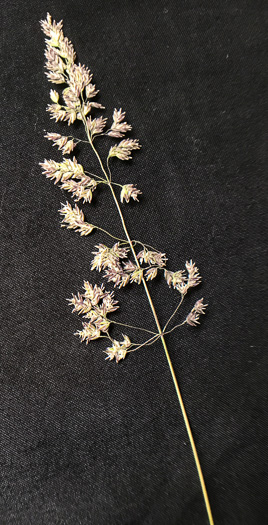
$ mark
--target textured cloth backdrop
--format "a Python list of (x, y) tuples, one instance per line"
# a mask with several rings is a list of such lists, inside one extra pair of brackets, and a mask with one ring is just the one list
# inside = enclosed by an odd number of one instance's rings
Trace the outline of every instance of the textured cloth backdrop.
[[(65, 299), (81, 288), (84, 278), (99, 283), (99, 275), (88, 270), (94, 244), (108, 240), (98, 233), (85, 238), (60, 227), (59, 207), (69, 196), (45, 178), (38, 164), (46, 158), (61, 159), (61, 155), (43, 136), (45, 131), (67, 130), (67, 125), (53, 123), (46, 112), (51, 87), (44, 74), (44, 38), (38, 22), (49, 11), (56, 20), (64, 19), (64, 31), (74, 44), (80, 62), (90, 67), (109, 117), (115, 107), (124, 109), (133, 128), (132, 137), (139, 138), (143, 147), (129, 164), (114, 160), (112, 166), (116, 178), (125, 183), (135, 183), (144, 192), (140, 202), (123, 207), (132, 237), (139, 238), (167, 253), (171, 270), (182, 268), (186, 259), (193, 258), (199, 267), (204, 283), (187, 297), (184, 313), (203, 295), (210, 308), (199, 329), (188, 327), (167, 336), (167, 342), (189, 416), (204, 473), (216, 525), (264, 525), (267, 514), (267, 454), (264, 431), (267, 427), (266, 386), (262, 299), (264, 288), (264, 200), (265, 2), (235, 1), (159, 1), (21, 0), (2, 3), (2, 90), (1, 219), (3, 253), (2, 294), (1, 457), (2, 495), (0, 524), (10, 525), (204, 525), (207, 519), (197, 474), (168, 366), (161, 343), (135, 353), (117, 365), (104, 360), (105, 343), (98, 341), (87, 347), (72, 335), (80, 326), (80, 320), (73, 315)], [(116, 292), (121, 306), (117, 319), (154, 329), (154, 322), (141, 287), (135, 286)], [(87, 219), (122, 235), (121, 226), (110, 196), (103, 190), (91, 204), (84, 207)], [(176, 303), (177, 296), (161, 279), (150, 286), (161, 323), (166, 320)], [(79, 161), (89, 170), (97, 167), (88, 148), (80, 148)], [(109, 143), (105, 139), (102, 151), (106, 151)], [(83, 136), (82, 126), (76, 134)]]

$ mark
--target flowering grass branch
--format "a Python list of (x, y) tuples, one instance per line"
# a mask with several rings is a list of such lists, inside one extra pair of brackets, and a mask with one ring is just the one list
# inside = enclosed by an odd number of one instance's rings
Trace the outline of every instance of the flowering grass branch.
[[(131, 199), (137, 202), (142, 192), (132, 183), (122, 185), (113, 179), (110, 163), (114, 160), (127, 161), (132, 158), (132, 153), (141, 147), (138, 140), (124, 137), (133, 127), (126, 121), (125, 112), (120, 109), (114, 109), (111, 124), (107, 124), (108, 119), (101, 116), (94, 116), (94, 111), (106, 109), (94, 100), (98, 92), (92, 81), (93, 76), (88, 68), (75, 62), (76, 56), (72, 43), (63, 34), (61, 21), (57, 23), (48, 14), (46, 19), (41, 21), (41, 27), (46, 36), (45, 63), (47, 79), (54, 84), (63, 85), (63, 91), (50, 90), (51, 102), (46, 109), (55, 121), (66, 121), (69, 127), (76, 121), (81, 121), (86, 135), (86, 140), (76, 138), (71, 135), (49, 132), (44, 136), (65, 155), (71, 155), (78, 143), (86, 143), (98, 160), (100, 173), (96, 175), (84, 170), (75, 157), (69, 158), (64, 157), (62, 163), (46, 159), (40, 164), (46, 177), (60, 185), (61, 189), (69, 192), (76, 203), (74, 206), (67, 201), (59, 210), (62, 217), (62, 226), (75, 231), (82, 236), (90, 235), (95, 228), (118, 242), (111, 245), (100, 243), (96, 245), (91, 264), (91, 270), (101, 272), (104, 279), (118, 289), (134, 283), (143, 286), (156, 324), (156, 332), (129, 324), (113, 321), (110, 317), (119, 307), (113, 292), (107, 291), (102, 282), (101, 286), (84, 281), (83, 292), (79, 292), (68, 300), (74, 312), (83, 317), (82, 328), (74, 334), (87, 344), (97, 339), (107, 339), (109, 344), (104, 351), (107, 359), (117, 363), (125, 358), (127, 354), (149, 346), (160, 339), (164, 349), (171, 373), (195, 460), (210, 525), (214, 523), (202, 472), (192, 433), (180, 391), (165, 340), (165, 335), (184, 325), (197, 326), (201, 315), (205, 313), (206, 306), (201, 298), (196, 302), (184, 320), (171, 327), (171, 322), (175, 320), (181, 305), (188, 291), (200, 283), (201, 277), (195, 263), (191, 260), (185, 262), (185, 269), (173, 271), (166, 268), (167, 258), (165, 254), (140, 241), (130, 239), (121, 206), (129, 203)], [(121, 239), (99, 226), (86, 222), (84, 214), (76, 202), (91, 203), (100, 184), (107, 186), (111, 192), (125, 235), (125, 239)], [(161, 327), (150, 293), (147, 282), (155, 279), (161, 272), (168, 286), (178, 292), (179, 296), (178, 304), (163, 327)], [(125, 333), (120, 340), (113, 338), (109, 332), (111, 325), (117, 325), (143, 332), (152, 336), (141, 342), (132, 341)], [(105, 166), (95, 145), (96, 139), (104, 136), (109, 137), (114, 141), (108, 152)], [(136, 253), (138, 243), (143, 248)]]

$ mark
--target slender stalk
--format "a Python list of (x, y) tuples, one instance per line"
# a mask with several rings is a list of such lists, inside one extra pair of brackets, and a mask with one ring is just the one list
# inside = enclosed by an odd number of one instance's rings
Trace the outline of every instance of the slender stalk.
[[(148, 247), (146, 248), (150, 248), (155, 251), (157, 251), (159, 250), (150, 245), (143, 243), (142, 242), (137, 240), (134, 240), (132, 241), (134, 245), (137, 244), (139, 244), (143, 246), (143, 248)], [(161, 269), (163, 268), (158, 268)]]
[[(197, 451), (192, 432), (183, 400), (173, 367), (167, 347), (163, 332), (160, 325), (150, 293), (146, 282), (144, 278), (142, 278), (142, 282), (151, 308), (158, 331), (166, 356), (180, 406), (185, 425), (191, 446), (198, 474), (208, 517), (210, 525), (214, 525), (214, 523), (209, 500), (203, 475)], [(108, 165), (109, 177), (104, 167), (100, 157), (92, 142), (87, 126), (85, 116), (83, 120), (87, 136), (90, 144), (99, 162), (101, 168), (106, 178), (119, 214), (123, 228), (137, 266), (140, 270), (140, 265), (131, 239), (128, 232), (120, 205), (118, 201), (111, 183), (111, 173)], [(178, 306), (176, 310), (177, 312)]]
[(171, 329), (167, 331), (165, 328), (164, 333), (166, 335), (171, 333), (176, 329), (179, 327), (184, 326), (182, 325), (186, 324), (187, 321), (185, 320), (181, 323), (176, 325)]
[(112, 320), (112, 321), (109, 322), (111, 323), (122, 326), (138, 330), (146, 332), (155, 335), (159, 335), (154, 332), (143, 328), (142, 327), (138, 327), (131, 325)]
[(139, 344), (133, 344), (137, 347), (131, 350), (128, 350), (127, 353), (136, 351), (137, 350), (145, 346), (149, 346), (155, 342), (161, 337), (159, 336), (161, 335), (157, 334), (156, 335), (149, 339), (143, 343)]
[(182, 397), (175, 374), (173, 367), (166, 344), (164, 338), (161, 338), (164, 349), (171, 373), (175, 388), (178, 398), (184, 421), (190, 442), (195, 461), (202, 490), (206, 508), (210, 525), (214, 525), (214, 522), (212, 514), (209, 500), (205, 483), (198, 455), (190, 425), (184, 404)]
[(172, 314), (169, 318), (165, 325), (163, 329), (163, 332), (166, 332), (166, 329), (172, 319), (175, 315), (179, 309), (183, 301), (184, 297), (184, 294), (183, 296), (182, 294), (181, 299), (179, 303)]
[(113, 235), (106, 230), (98, 226), (95, 226), (94, 224), (94, 228), (99, 230), (105, 233), (109, 236), (121, 242), (125, 242), (125, 240), (124, 239), (118, 238)]

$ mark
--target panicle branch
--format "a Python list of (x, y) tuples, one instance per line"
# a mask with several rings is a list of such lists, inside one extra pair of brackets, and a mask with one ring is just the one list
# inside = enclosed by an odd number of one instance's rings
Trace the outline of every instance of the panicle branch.
[(63, 155), (71, 153), (76, 145), (73, 139), (69, 139), (69, 137), (67, 136), (63, 136), (57, 133), (48, 133), (44, 136), (49, 140), (53, 141), (53, 146), (58, 146), (58, 149), (62, 151)]
[(208, 305), (203, 304), (203, 298), (202, 298), (197, 301), (192, 309), (186, 318), (186, 322), (191, 326), (195, 326), (198, 324), (200, 324), (199, 321), (200, 314), (205, 314), (205, 309)]
[(132, 129), (132, 126), (130, 125), (126, 122), (124, 122), (125, 116), (125, 112), (122, 112), (122, 108), (118, 109), (120, 110), (114, 109), (113, 118), (113, 123), (110, 129), (109, 131), (108, 129), (107, 135), (108, 135), (115, 138), (119, 138), (123, 137), (126, 133)]
[(96, 246), (97, 250), (96, 252), (92, 252), (95, 256), (92, 261), (91, 270), (97, 269), (96, 270), (100, 271), (106, 268), (115, 268), (120, 267), (120, 259), (126, 258), (129, 251), (129, 249), (125, 247), (121, 247), (119, 243), (115, 243), (112, 248), (108, 248), (105, 244), (99, 244)]
[(55, 184), (61, 182), (61, 188), (71, 193), (76, 202), (83, 199), (83, 202), (88, 202), (89, 204), (92, 200), (93, 192), (96, 188), (98, 184), (96, 180), (86, 175), (82, 165), (77, 163), (75, 156), (73, 160), (64, 158), (62, 162), (57, 162), (53, 160), (44, 160), (44, 162), (40, 164), (43, 169), (43, 173), (48, 178), (55, 180)]
[(137, 150), (141, 148), (141, 146), (138, 141), (139, 140), (133, 139), (124, 139), (118, 144), (110, 148), (108, 159), (112, 157), (116, 157), (121, 160), (128, 160), (132, 159), (131, 154), (132, 150)]
[(190, 262), (186, 261), (185, 265), (187, 272), (187, 277), (185, 274), (185, 270), (181, 270), (173, 272), (166, 270), (164, 274), (167, 283), (169, 287), (173, 286), (173, 288), (178, 290), (181, 294), (185, 295), (188, 292), (189, 288), (199, 285), (201, 281), (201, 277), (199, 273), (199, 270), (194, 263), (190, 259)]
[(80, 314), (84, 318), (88, 319), (89, 321), (83, 323), (83, 329), (75, 334), (79, 336), (81, 341), (86, 341), (87, 345), (92, 340), (100, 338), (102, 333), (108, 334), (110, 322), (107, 318), (108, 314), (113, 312), (118, 308), (117, 302), (114, 298), (114, 294), (105, 290), (104, 286), (91, 285), (88, 281), (84, 281), (84, 292), (73, 295), (71, 299), (68, 299), (69, 304), (73, 306), (73, 312)]
[(106, 125), (107, 119), (102, 117), (92, 119), (91, 116), (88, 118), (87, 119), (87, 127), (89, 131), (92, 141), (94, 137), (94, 136), (102, 133)]
[(113, 344), (112, 346), (107, 348), (105, 352), (107, 355), (106, 359), (112, 360), (115, 359), (117, 364), (122, 358), (123, 360), (126, 356), (128, 348), (131, 346), (131, 342), (128, 336), (124, 335), (123, 336), (123, 341), (121, 341), (113, 340)]
[(143, 193), (132, 184), (126, 184), (128, 185), (123, 185), (120, 195), (121, 204), (122, 203), (123, 203), (125, 199), (126, 203), (129, 203), (131, 198), (135, 201), (138, 201), (138, 195)]
[(45, 35), (49, 37), (46, 41), (47, 46), (45, 52), (46, 62), (45, 66), (47, 70), (46, 74), (50, 82), (57, 84), (67, 84), (67, 86), (63, 91), (62, 96), (64, 104), (59, 103), (59, 93), (55, 90), (51, 92), (51, 99), (53, 103), (49, 105), (47, 109), (53, 119), (57, 121), (67, 121), (69, 125), (73, 124), (76, 119), (81, 120), (94, 108), (104, 109), (102, 105), (96, 102), (90, 100), (97, 95), (98, 91), (92, 81), (93, 76), (89, 69), (83, 65), (79, 64), (75, 64), (76, 55), (73, 46), (64, 35), (62, 29), (62, 20), (58, 23), (52, 20), (51, 15), (47, 13), (47, 19), (41, 21), (41, 27)]
[(85, 236), (91, 233), (94, 229), (94, 225), (90, 224), (85, 221), (83, 212), (76, 204), (74, 209), (68, 201), (66, 204), (62, 204), (62, 207), (59, 211), (63, 217), (61, 226), (69, 229), (73, 229), (78, 232), (81, 236)]

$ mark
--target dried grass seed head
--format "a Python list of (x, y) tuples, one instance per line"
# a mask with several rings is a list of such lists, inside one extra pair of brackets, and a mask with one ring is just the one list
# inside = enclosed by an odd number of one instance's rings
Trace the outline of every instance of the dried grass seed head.
[[(48, 80), (56, 84), (67, 84), (61, 94), (56, 90), (50, 90), (51, 103), (47, 108), (51, 118), (57, 121), (66, 121), (70, 126), (76, 119), (85, 121), (92, 141), (96, 135), (104, 134), (116, 138), (121, 138), (133, 128), (125, 120), (125, 111), (114, 109), (112, 127), (105, 132), (107, 119), (102, 117), (97, 118), (87, 117), (92, 108), (105, 109), (102, 105), (91, 100), (97, 95), (98, 91), (92, 81), (93, 75), (87, 67), (81, 64), (75, 64), (75, 53), (72, 44), (63, 34), (61, 21), (56, 23), (48, 13), (46, 20), (41, 20), (41, 27), (46, 36), (45, 66)], [(141, 264), (147, 264), (146, 269), (129, 261), (123, 261), (127, 256), (129, 249), (117, 242), (112, 248), (99, 244), (92, 263), (92, 269), (105, 270), (107, 280), (120, 287), (133, 282), (140, 284), (144, 276), (147, 281), (155, 278), (159, 270), (165, 267), (167, 259), (165, 254), (145, 248), (138, 255)], [(70, 301), (74, 311), (82, 315), (88, 321), (83, 324), (83, 330), (77, 332), (81, 340), (87, 342), (100, 337), (102, 333), (108, 334), (110, 322), (107, 318), (107, 314), (116, 310), (118, 306), (111, 293), (105, 291), (104, 287), (92, 286), (88, 281), (84, 281), (84, 294), (73, 295)], [(70, 192), (77, 201), (81, 199), (85, 202), (91, 202), (93, 192), (99, 182), (85, 175), (83, 168), (73, 156), (73, 160), (64, 158), (62, 163), (46, 160), (41, 165), (47, 177), (61, 184), (61, 188)], [(173, 272), (165, 270), (165, 278), (168, 284), (185, 295), (189, 288), (197, 286), (201, 280), (198, 269), (191, 260), (185, 264), (187, 276), (185, 270)], [(82, 211), (77, 206), (73, 207), (67, 202), (59, 211), (63, 217), (61, 225), (77, 231), (82, 235), (88, 235), (93, 230), (94, 226), (86, 222)], [(110, 148), (108, 159), (115, 156), (121, 160), (129, 160), (133, 151), (141, 147), (137, 139), (124, 139)], [(70, 154), (76, 145), (73, 139), (56, 133), (49, 133), (45, 136), (64, 154)], [(122, 342), (113, 340), (113, 345), (106, 350), (107, 359), (123, 360), (131, 343), (125, 335)], [(195, 304), (185, 321), (192, 326), (199, 324), (199, 316), (205, 313), (206, 306), (201, 298)], [(121, 189), (120, 200), (129, 203), (131, 198), (136, 201), (141, 193), (134, 184), (125, 184)]]

